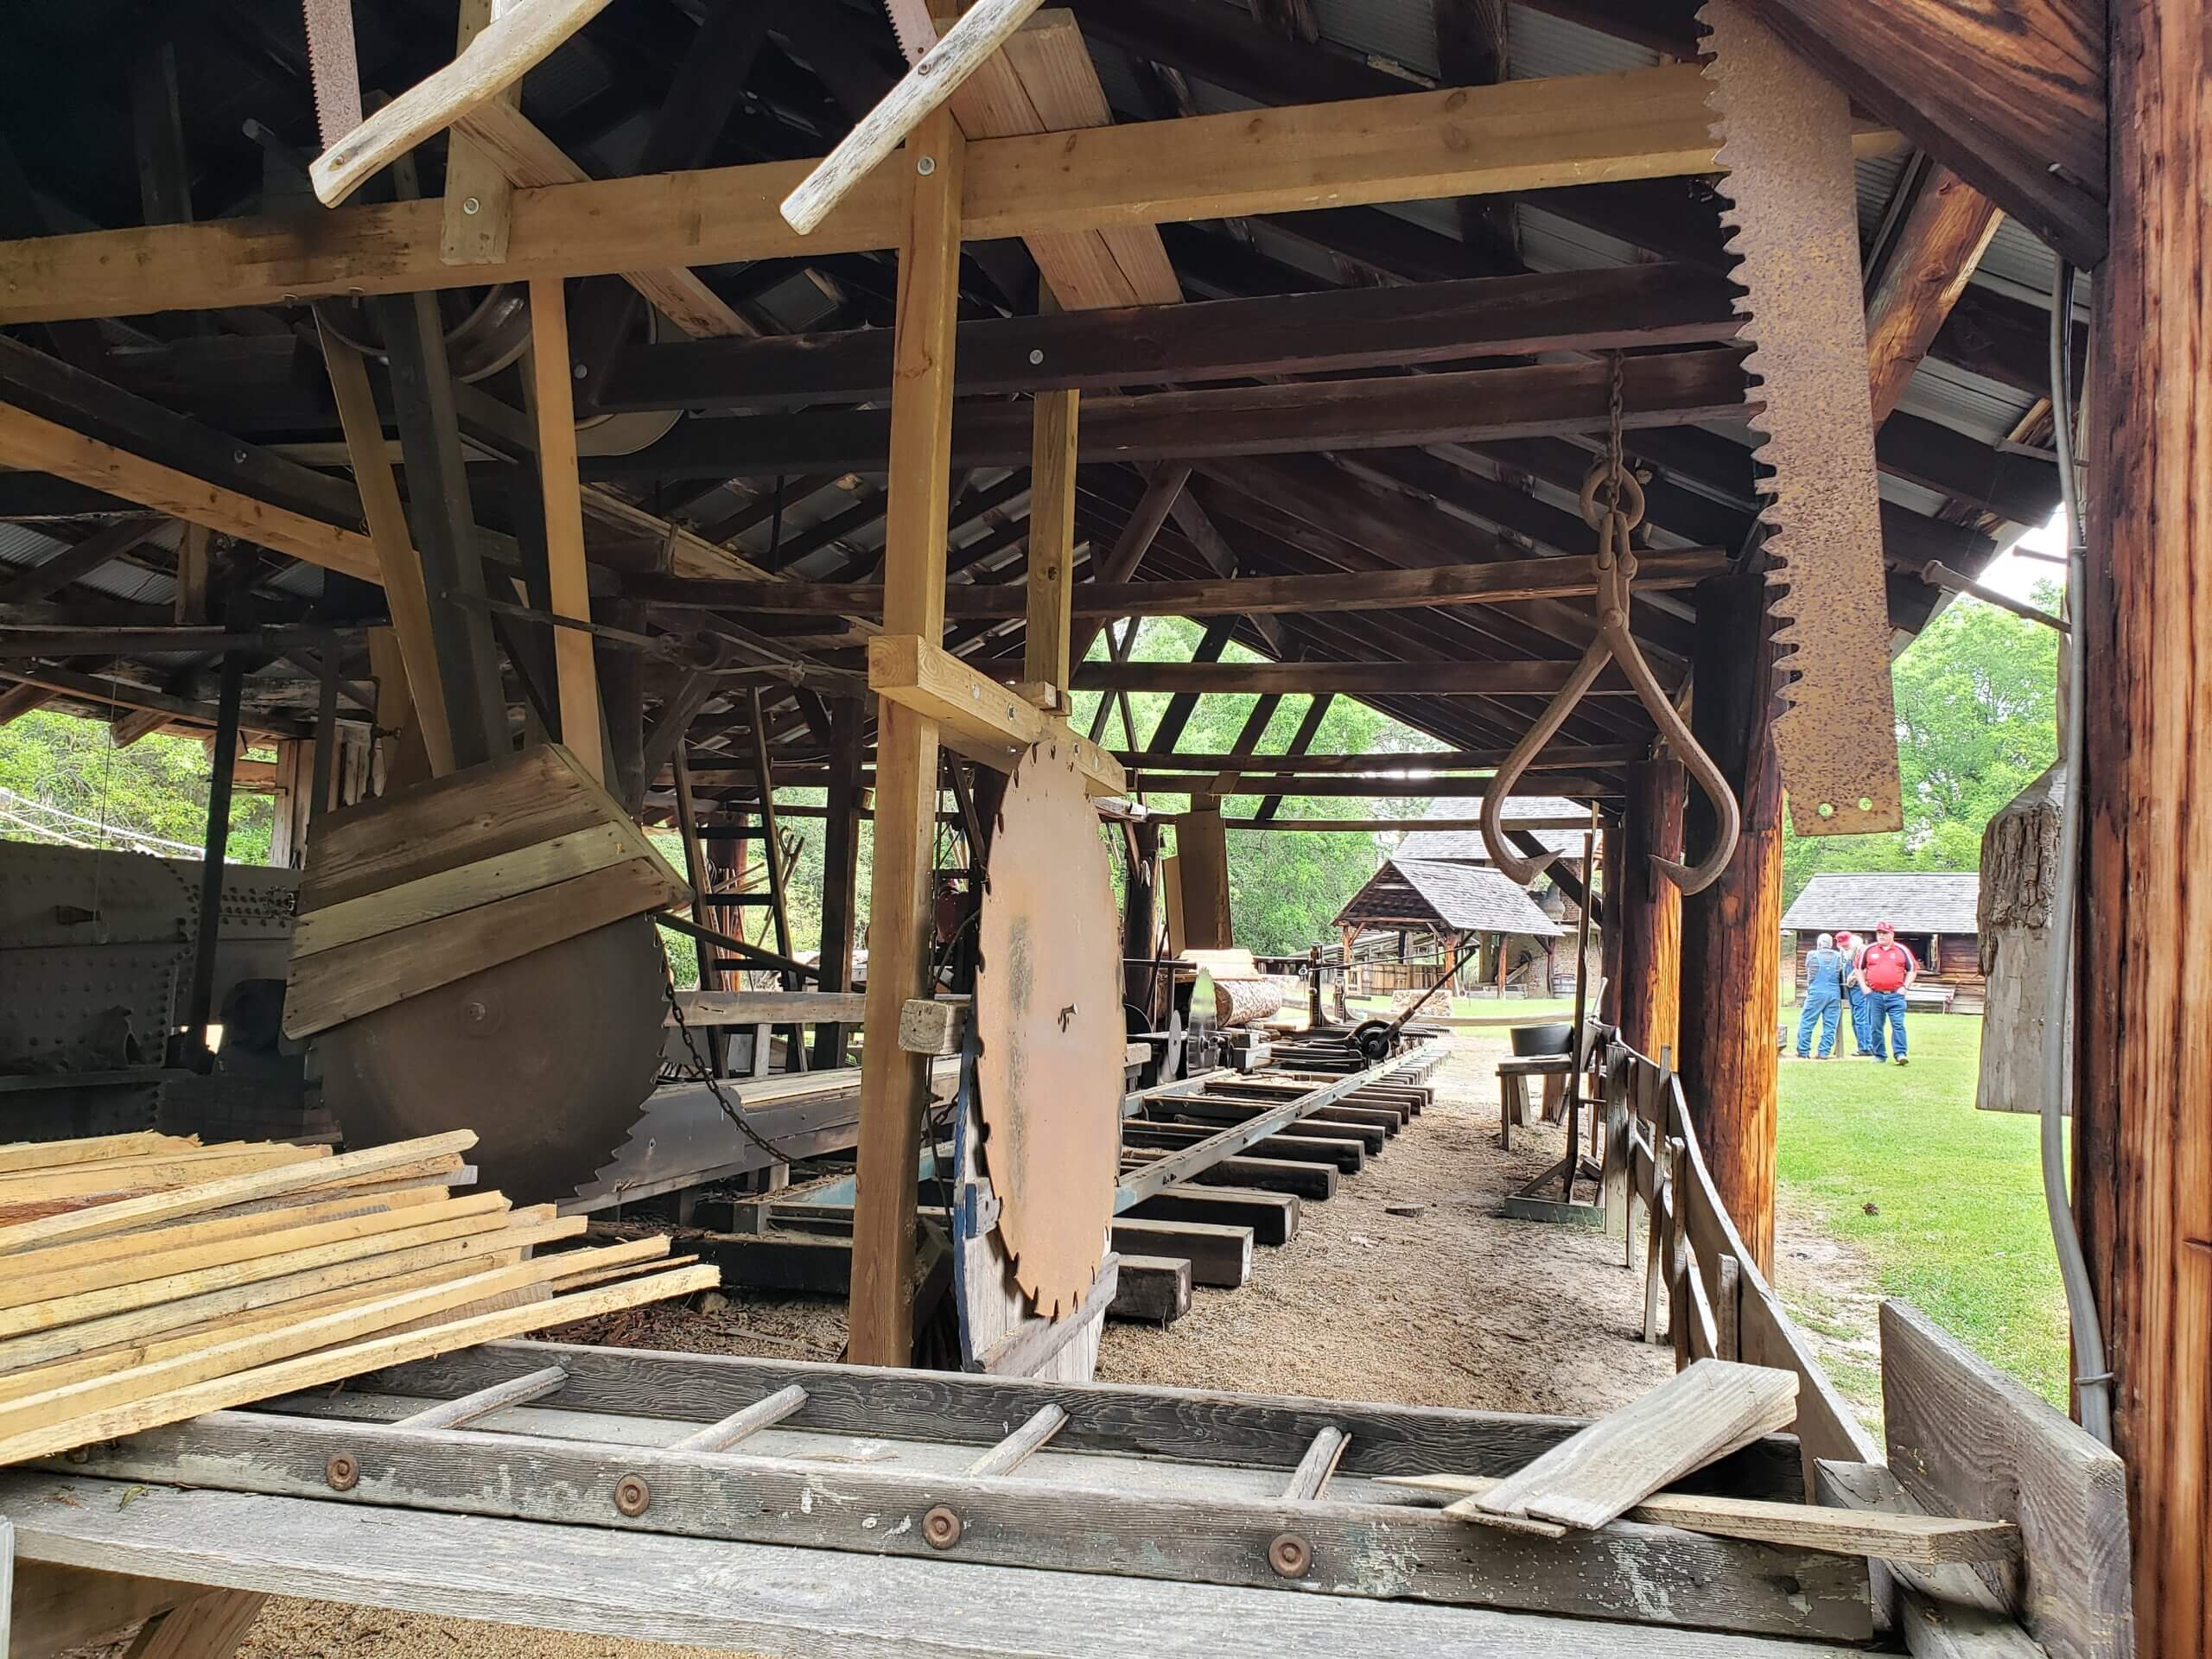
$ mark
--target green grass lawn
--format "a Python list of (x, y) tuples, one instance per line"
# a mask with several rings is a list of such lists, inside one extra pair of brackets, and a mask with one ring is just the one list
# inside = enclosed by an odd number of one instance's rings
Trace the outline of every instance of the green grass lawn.
[(2068, 1350), (2063, 1302), (2041, 1189), (2037, 1118), (1976, 1110), (1974, 1104), (1982, 1022), (1979, 1017), (1930, 1014), (1910, 1019), (1910, 1065), (1876, 1065), (1868, 1060), (1783, 1061), (1780, 1081), (1779, 1175), (1785, 1203), (1815, 1210), (1835, 1236), (1866, 1254), (1878, 1270), (1881, 1292), (1910, 1300), (1989, 1358), (2064, 1407)]

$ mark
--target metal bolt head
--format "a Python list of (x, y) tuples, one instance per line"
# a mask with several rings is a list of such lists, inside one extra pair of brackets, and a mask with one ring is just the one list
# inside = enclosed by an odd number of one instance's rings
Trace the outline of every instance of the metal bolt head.
[(589, 372), (587, 365), (582, 362), (575, 362), (572, 366), (572, 374), (574, 378), (580, 380), (587, 378)]
[(1305, 1577), (1312, 1567), (1312, 1549), (1308, 1541), (1300, 1535), (1286, 1532), (1274, 1537), (1268, 1545), (1268, 1557), (1270, 1567), (1280, 1576), (1294, 1579)]
[(474, 216), (480, 213), (481, 206), (480, 199), (473, 195), (464, 199), (461, 206), (464, 214)]
[(626, 1475), (617, 1484), (614, 1493), (614, 1503), (619, 1513), (626, 1517), (634, 1518), (645, 1513), (650, 1507), (652, 1500), (649, 1486), (642, 1478), (633, 1475)]
[(1033, 365), (1041, 365), (1045, 360), (1045, 353), (1042, 348), (1033, 348), (1028, 354), (1028, 361)]
[(926, 1512), (922, 1522), (922, 1534), (925, 1542), (938, 1550), (950, 1549), (959, 1542), (964, 1529), (960, 1516), (946, 1506), (938, 1504)]
[(935, 158), (928, 155), (923, 155), (918, 158), (916, 164), (918, 174), (925, 177), (932, 175), (938, 167)]
[(360, 1471), (357, 1459), (351, 1454), (340, 1452), (331, 1456), (326, 1464), (326, 1481), (332, 1490), (340, 1492), (351, 1491), (358, 1484)]

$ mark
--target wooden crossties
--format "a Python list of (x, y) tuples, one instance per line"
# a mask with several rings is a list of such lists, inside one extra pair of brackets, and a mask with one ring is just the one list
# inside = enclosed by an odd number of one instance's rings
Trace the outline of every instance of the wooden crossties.
[[(890, 496), (885, 555), (887, 628), (934, 652), (942, 636), (954, 360), (966, 144), (949, 111), (938, 111), (923, 121), (893, 168), (900, 176), (908, 207), (899, 257)], [(903, 1365), (911, 1358), (912, 1311), (908, 1283), (913, 1256), (916, 1162), (931, 1063), (886, 1042), (868, 1045), (863, 1062), (849, 1351), (856, 1363)], [(867, 1027), (894, 1033), (906, 1001), (927, 993), (940, 735), (938, 720), (886, 695), (879, 703), (877, 788)]]
[[(1710, 173), (1715, 162), (1704, 80), (1695, 63), (1615, 74), (1535, 80), (1331, 105), (1194, 117), (1084, 131), (979, 141), (974, 145), (958, 234), (972, 239), (1582, 183)], [(304, 228), (294, 219), (257, 219), (93, 232), (0, 245), (0, 321), (14, 322), (278, 302), (290, 296), (404, 292), (484, 282), (493, 270), (507, 281), (880, 249), (902, 242), (906, 186), (894, 168), (877, 169), (807, 238), (791, 231), (772, 206), (804, 177), (808, 163), (771, 163), (525, 190), (515, 200), (505, 263), (448, 267), (442, 258), (442, 203), (401, 202), (346, 208)], [(1862, 153), (1889, 149), (1894, 135), (1870, 129), (1859, 135)]]
[(2185, 1659), (2212, 1654), (2212, 1567), (2208, 1567), (2206, 1493), (2212, 1489), (2212, 1374), (2202, 1362), (2205, 1308), (2212, 1293), (2212, 1120), (2199, 1106), (2212, 1088), (2212, 1005), (2203, 987), (2207, 964), (2183, 947), (2212, 922), (2202, 873), (2212, 862), (2212, 822), (2185, 810), (2201, 770), (2202, 661), (2212, 635), (2212, 499), (2201, 485), (2212, 450), (2212, 409), (2171, 389), (2201, 377), (2212, 331), (2212, 292), (2190, 272), (2212, 225), (2201, 181), (2212, 146), (2212, 113), (2201, 93), (2212, 68), (2206, 31), (2145, 0), (2115, 0), (2111, 8), (2113, 155), (2111, 257), (2096, 273), (2097, 340), (2082, 438), (2090, 474), (2088, 583), (2079, 602), (2087, 693), (2086, 772), (2085, 871), (2075, 986), (2076, 1177), (2084, 1234), (2109, 1348), (2117, 1449), (2126, 1463), (2133, 1520), (2138, 1651)]

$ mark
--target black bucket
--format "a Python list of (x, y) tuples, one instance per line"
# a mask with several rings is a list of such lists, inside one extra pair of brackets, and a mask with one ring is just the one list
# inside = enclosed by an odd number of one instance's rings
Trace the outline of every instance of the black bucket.
[(1567, 1054), (1570, 1051), (1573, 1027), (1571, 1022), (1563, 1021), (1516, 1027), (1510, 1029), (1510, 1034), (1514, 1057), (1522, 1058)]

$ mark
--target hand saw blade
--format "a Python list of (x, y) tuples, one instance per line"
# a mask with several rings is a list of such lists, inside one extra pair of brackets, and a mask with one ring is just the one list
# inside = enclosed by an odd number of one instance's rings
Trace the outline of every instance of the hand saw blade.
[(321, 141), (327, 149), (362, 124), (364, 112), (350, 0), (302, 0), (310, 77)]
[(903, 53), (910, 65), (917, 62), (936, 44), (938, 38), (929, 0), (884, 0), (886, 9)]
[(1744, 0), (1709, 0), (1700, 15), (1713, 55), (1708, 69), (1725, 210), (1752, 353), (1745, 364), (1764, 409), (1751, 423), (1765, 437), (1757, 454), (1773, 472), (1760, 482), (1773, 587), (1783, 709), (1774, 724), (1776, 747), (1795, 829), (1818, 835), (1897, 830), (1902, 826), (1880, 512), (1872, 427), (1848, 99), (1752, 16)]

